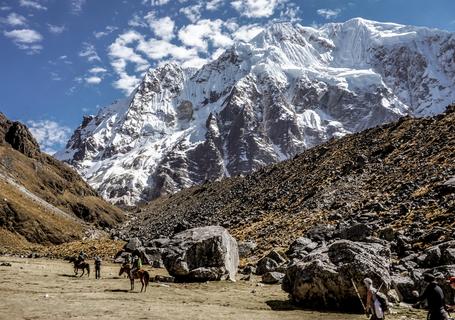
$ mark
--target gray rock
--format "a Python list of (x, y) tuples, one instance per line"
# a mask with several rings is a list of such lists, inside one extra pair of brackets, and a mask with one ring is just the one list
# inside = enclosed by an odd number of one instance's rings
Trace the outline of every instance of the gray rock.
[(236, 240), (229, 234), (227, 230), (219, 226), (208, 226), (199, 228), (189, 229), (174, 235), (162, 256), (164, 264), (170, 275), (175, 277), (177, 281), (198, 281), (221, 280), (228, 279), (234, 281), (239, 262), (238, 248)]
[(171, 276), (157, 275), (154, 277), (154, 281), (157, 282), (168, 282), (172, 283), (175, 282), (175, 278)]
[(245, 267), (241, 272), (241, 273), (245, 275), (252, 274), (256, 273), (256, 267), (248, 265), (248, 266)]
[(241, 258), (245, 258), (251, 256), (256, 248), (257, 248), (257, 244), (253, 241), (242, 241), (238, 243), (239, 257)]
[(125, 251), (121, 251), (119, 252), (118, 252), (114, 259), (114, 263), (124, 263), (126, 260), (128, 255), (129, 256), (131, 260), (131, 253)]
[(344, 240), (339, 240), (326, 247), (322, 247), (315, 250), (303, 259), (289, 266), (282, 284), (283, 290), (289, 293), (293, 301), (306, 307), (316, 309), (328, 309), (348, 311), (362, 311), (362, 307), (353, 288), (352, 281), (356, 283), (361, 295), (365, 297), (366, 291), (363, 285), (364, 277), (370, 277), (377, 286), (382, 285), (382, 290), (387, 291), (391, 288), (391, 281), (389, 270), (390, 249), (381, 245), (373, 243), (369, 244)]
[(404, 302), (409, 303), (415, 302), (415, 298), (412, 294), (412, 291), (415, 290), (415, 283), (410, 277), (406, 276), (399, 275), (395, 275), (393, 276), (392, 277), (392, 285), (395, 290), (397, 293), (400, 301)]
[(129, 239), (128, 243), (124, 245), (124, 250), (128, 252), (132, 252), (137, 249), (138, 249), (143, 246), (142, 245), (141, 241), (136, 237)]
[(274, 260), (266, 256), (265, 256), (258, 261), (256, 268), (256, 274), (258, 275), (262, 275), (268, 272), (271, 272), (276, 270), (279, 266), (279, 264)]
[(442, 263), (446, 265), (455, 265), (455, 248), (446, 248), (442, 253)]
[(162, 253), (164, 252), (164, 248), (148, 247), (146, 248), (145, 249), (145, 253), (148, 255), (149, 263), (152, 267), (157, 268), (164, 268), (164, 264), (162, 258)]
[(282, 283), (283, 279), (285, 276), (285, 274), (284, 273), (276, 272), (268, 272), (262, 275), (262, 280), (261, 280), (263, 283), (270, 284)]
[(341, 239), (345, 239), (353, 241), (364, 241), (364, 240), (372, 235), (372, 230), (370, 226), (366, 224), (360, 223), (359, 223), (336, 232), (334, 236), (339, 238)]
[(318, 243), (314, 242), (310, 239), (305, 237), (300, 237), (295, 240), (290, 246), (286, 253), (288, 257), (293, 258), (301, 258), (305, 256), (310, 252), (318, 247)]

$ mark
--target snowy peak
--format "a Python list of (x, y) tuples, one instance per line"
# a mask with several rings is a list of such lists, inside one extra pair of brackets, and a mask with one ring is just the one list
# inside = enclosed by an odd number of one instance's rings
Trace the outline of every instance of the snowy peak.
[(198, 70), (184, 69), (174, 64), (167, 64), (147, 71), (142, 81), (129, 98), (104, 108), (94, 117), (86, 117), (66, 146), (57, 156), (73, 165), (104, 197), (116, 203), (131, 204), (152, 199), (163, 194), (172, 193), (189, 186), (224, 177), (247, 174), (265, 165), (287, 159), (326, 140), (395, 120), (404, 115), (423, 116), (439, 113), (455, 99), (455, 37), (452, 33), (424, 28), (377, 22), (356, 18), (343, 23), (328, 24), (317, 29), (289, 23), (272, 24), (248, 43), (240, 42), (235, 44), (218, 58)]

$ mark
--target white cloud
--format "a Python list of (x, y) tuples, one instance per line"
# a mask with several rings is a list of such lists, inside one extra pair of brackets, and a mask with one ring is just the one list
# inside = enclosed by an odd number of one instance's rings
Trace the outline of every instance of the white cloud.
[(179, 12), (184, 14), (192, 23), (194, 23), (200, 19), (201, 15), (202, 4), (200, 2), (199, 4), (186, 7), (180, 9)]
[(90, 69), (89, 72), (93, 74), (104, 73), (108, 71), (104, 68), (100, 67), (94, 67)]
[(86, 57), (89, 62), (100, 61), (101, 61), (101, 59), (98, 55), (94, 46), (94, 45), (84, 42), (83, 45), (83, 49), (79, 52), (79, 56), (84, 57)]
[(82, 8), (86, 1), (87, 0), (71, 0), (71, 11), (72, 13), (77, 15), (81, 13), (82, 12)]
[(147, 25), (139, 15), (135, 14), (134, 14), (132, 18), (128, 21), (128, 25), (131, 27), (147, 27)]
[(242, 16), (253, 18), (269, 17), (269, 16), (273, 15), (274, 11), (278, 4), (284, 2), (283, 0), (237, 0), (231, 2), (232, 7), (238, 11)]
[(33, 0), (19, 0), (19, 5), (23, 7), (26, 7), (38, 10), (47, 10), (47, 8), (42, 5), (37, 1)]
[(60, 81), (62, 80), (61, 76), (57, 73), (56, 72), (52, 72), (50, 74), (51, 76), (51, 80), (56, 81)]
[(19, 26), (23, 26), (27, 24), (27, 19), (23, 16), (15, 13), (11, 13), (5, 18), (0, 18), (0, 22), (14, 27)]
[(35, 121), (31, 120), (27, 122), (30, 131), (40, 145), (41, 149), (45, 152), (49, 154), (55, 153), (55, 148), (59, 149), (64, 146), (68, 139), (71, 133), (71, 129), (68, 127), (51, 120), (41, 120)]
[(143, 0), (142, 3), (145, 4), (150, 3), (150, 6), (161, 6), (166, 4), (171, 0)]
[(157, 19), (152, 11), (145, 16), (145, 18), (148, 23), (150, 28), (154, 33), (157, 37), (166, 40), (170, 40), (175, 37), (174, 36), (174, 31), (175, 23), (169, 16), (158, 19)]
[(117, 27), (113, 26), (105, 26), (107, 27), (103, 30), (105, 31), (93, 32), (93, 34), (97, 39), (108, 35), (112, 33), (114, 31), (118, 29)]
[(317, 14), (325, 18), (326, 19), (330, 19), (335, 18), (340, 14), (341, 10), (339, 9), (318, 9), (317, 12)]
[(209, 40), (214, 48), (223, 47), (227, 47), (233, 44), (233, 42), (229, 35), (223, 33), (222, 30), (224, 23), (221, 19), (212, 20), (204, 19), (199, 21), (195, 24), (188, 25), (180, 29), (178, 35), (182, 43), (190, 47), (195, 47), (202, 51), (207, 51)]
[(223, 0), (211, 0), (206, 3), (206, 9), (210, 11), (212, 11), (216, 10), (220, 7), (223, 2)]
[(91, 77), (87, 77), (84, 79), (87, 84), (99, 84), (102, 80), (102, 78), (97, 76), (89, 76)]
[(9, 31), (4, 31), (5, 36), (10, 38), (14, 41), (20, 43), (28, 43), (26, 44), (40, 42), (42, 39), (42, 35), (36, 31), (31, 29), (17, 29), (7, 32)]
[(41, 42), (43, 38), (41, 34), (34, 30), (30, 29), (17, 29), (10, 31), (4, 31), (3, 34), (7, 37), (11, 39), (17, 46), (19, 48), (23, 50), (27, 51), (27, 54), (34, 54), (39, 52), (42, 48)]
[(134, 75), (129, 75), (126, 69), (129, 62), (136, 66), (135, 70), (138, 72), (145, 71), (148, 67), (148, 62), (132, 48), (130, 46), (136, 43), (145, 41), (142, 35), (135, 31), (127, 31), (127, 32), (118, 36), (114, 43), (109, 46), (108, 53), (111, 60), (111, 65), (119, 78), (113, 83), (114, 87), (120, 89), (126, 94), (131, 93), (140, 81), (140, 79)]
[(66, 27), (64, 26), (60, 26), (49, 24), (48, 25), (48, 29), (50, 33), (55, 34), (59, 34), (63, 33), (66, 29)]
[(254, 38), (257, 35), (264, 30), (264, 28), (256, 24), (251, 24), (253, 25), (245, 25), (240, 27), (234, 32), (233, 36), (235, 40), (238, 40), (247, 42)]
[(1, 6), (0, 9), (0, 11), (8, 11), (12, 9), (11, 7), (7, 6)]

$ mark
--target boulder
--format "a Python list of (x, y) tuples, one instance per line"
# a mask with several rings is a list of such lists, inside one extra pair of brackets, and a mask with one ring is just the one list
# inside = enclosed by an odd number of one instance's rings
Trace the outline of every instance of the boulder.
[(415, 284), (415, 283), (409, 276), (395, 275), (393, 276), (392, 277), (392, 285), (398, 295), (400, 301), (408, 303), (412, 303), (415, 302), (415, 298), (412, 294), (412, 291), (416, 289)]
[(124, 250), (128, 252), (132, 252), (142, 247), (142, 244), (140, 240), (136, 237), (132, 238), (131, 237), (126, 245), (125, 243)]
[(239, 257), (241, 258), (245, 258), (251, 256), (256, 248), (257, 248), (257, 244), (253, 241), (242, 241), (238, 243)]
[(360, 223), (345, 228), (335, 233), (334, 235), (336, 238), (345, 239), (353, 241), (364, 241), (364, 240), (372, 235), (372, 230), (370, 226), (366, 224)]
[(286, 259), (280, 254), (274, 250), (272, 250), (265, 256), (258, 261), (256, 268), (256, 274), (258, 275), (262, 275), (268, 272), (271, 272), (276, 270), (281, 266), (286, 263)]
[(292, 243), (286, 253), (289, 258), (295, 258), (299, 259), (304, 257), (305, 256), (310, 252), (318, 247), (318, 244), (310, 239), (305, 237), (299, 237)]
[(227, 230), (219, 226), (209, 226), (186, 230), (173, 236), (162, 254), (163, 261), (166, 268), (170, 275), (175, 277), (177, 281), (200, 281), (223, 280), (228, 279), (234, 281), (239, 262), (239, 257), (237, 243), (235, 239), (229, 234)]
[(157, 275), (155, 275), (154, 280), (154, 282), (168, 282), (172, 283), (175, 282), (175, 278), (171, 276)]
[(267, 284), (271, 284), (282, 283), (283, 279), (285, 276), (285, 274), (280, 272), (268, 272), (262, 275), (262, 282)]
[(380, 244), (355, 242), (347, 240), (338, 240), (328, 246), (324, 246), (313, 251), (303, 259), (294, 263), (287, 268), (286, 275), (283, 280), (282, 289), (290, 294), (292, 301), (305, 307), (316, 309), (363, 312), (362, 307), (351, 282), (355, 283), (362, 296), (366, 296), (366, 291), (363, 285), (363, 279), (369, 276), (377, 287), (382, 286), (382, 291), (387, 292), (391, 287), (391, 281), (389, 270), (390, 249)]
[(144, 249), (146, 254), (147, 254), (149, 262), (150, 265), (155, 268), (164, 268), (164, 264), (162, 258), (162, 253), (164, 252), (164, 248), (148, 247)]
[(131, 260), (131, 253), (121, 250), (115, 255), (114, 259), (114, 263), (124, 263), (127, 258), (127, 256), (129, 256)]

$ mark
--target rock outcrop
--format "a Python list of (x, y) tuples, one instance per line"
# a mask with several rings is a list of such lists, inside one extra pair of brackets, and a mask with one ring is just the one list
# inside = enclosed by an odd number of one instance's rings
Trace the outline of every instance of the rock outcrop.
[(176, 278), (177, 281), (198, 281), (196, 282), (219, 280), (227, 280), (235, 281), (239, 260), (238, 249), (236, 240), (230, 235), (226, 229), (218, 226), (208, 226), (184, 231), (173, 236), (167, 245), (164, 252), (163, 257), (164, 264), (170, 275)]
[(391, 288), (391, 280), (389, 272), (390, 252), (388, 248), (378, 244), (370, 244), (345, 240), (340, 240), (334, 242), (326, 247), (322, 246), (287, 268), (286, 273), (282, 286), (283, 290), (289, 293), (292, 300), (301, 305), (315, 309), (353, 311), (363, 311), (352, 282), (356, 284), (359, 291), (365, 297), (365, 289), (362, 280), (367, 277), (371, 278), (373, 282), (384, 289)]

